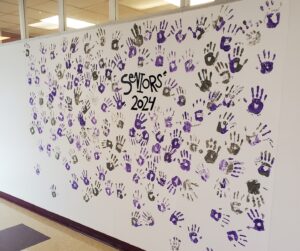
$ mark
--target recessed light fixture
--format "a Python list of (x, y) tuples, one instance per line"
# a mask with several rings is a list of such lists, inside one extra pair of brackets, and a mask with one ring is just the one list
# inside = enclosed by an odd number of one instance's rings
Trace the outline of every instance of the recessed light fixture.
[[(59, 17), (57, 16), (53, 16), (43, 19), (40, 20), (41, 22), (30, 24), (29, 25), (29, 26), (37, 28), (45, 29), (50, 30), (58, 29), (59, 23)], [(66, 18), (66, 26), (69, 28), (78, 29), (94, 26), (95, 24), (80, 20), (71, 18)]]
[(193, 6), (203, 4), (214, 2), (216, 0), (190, 0), (190, 6)]
[(10, 38), (11, 37), (0, 36), (0, 41), (2, 41)]

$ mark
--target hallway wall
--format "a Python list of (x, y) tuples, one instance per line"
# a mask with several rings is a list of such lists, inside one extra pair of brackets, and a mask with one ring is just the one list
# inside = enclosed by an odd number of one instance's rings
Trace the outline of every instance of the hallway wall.
[[(176, 159), (172, 165), (177, 171), (167, 171), (168, 179), (180, 171), (183, 178), (197, 178), (198, 191), (200, 199), (192, 203), (181, 197), (171, 197), (171, 210), (165, 215), (155, 213), (155, 228), (145, 227), (141, 230), (131, 226), (131, 212), (140, 211), (132, 206), (132, 196), (138, 187), (129, 183), (135, 173), (126, 173), (122, 164), (119, 172), (115, 176), (108, 172), (110, 179), (122, 182), (123, 174), (129, 182), (125, 183), (127, 195), (122, 203), (116, 198), (110, 200), (105, 197), (105, 182), (102, 183), (102, 200), (91, 198), (88, 203), (84, 202), (87, 191), (80, 178), (84, 170), (94, 170), (88, 173), (94, 183), (96, 168), (79, 156), (81, 164), (68, 172), (62, 156), (67, 156), (69, 148), (67, 141), (60, 145), (61, 157), (59, 161), (54, 157), (55, 153), (53, 149), (51, 158), (47, 157), (46, 149), (43, 153), (38, 152), (40, 142), (45, 148), (49, 138), (43, 137), (41, 143), (38, 133), (33, 137), (30, 133), (32, 110), (28, 103), (32, 91), (27, 85), (30, 62), (24, 55), (26, 48), (22, 42), (0, 47), (0, 74), (2, 78), (0, 86), (0, 109), (2, 117), (0, 131), (1, 145), (0, 190), (100, 231), (147, 250), (169, 250), (172, 237), (179, 237), (182, 241), (181, 250), (212, 250), (217, 251), (221, 249), (231, 251), (234, 247), (232, 242), (228, 241), (226, 234), (230, 230), (237, 230), (243, 226), (248, 238), (246, 248), (238, 244), (237, 250), (266, 251), (269, 243), (269, 251), (278, 251), (288, 247), (296, 248), (297, 231), (282, 231), (283, 228), (289, 229), (299, 208), (299, 202), (293, 194), (297, 189), (296, 177), (298, 173), (296, 165), (297, 137), (290, 132), (297, 132), (296, 116), (287, 110), (298, 105), (296, 80), (297, 64), (297, 43), (300, 35), (296, 33), (298, 20), (296, 14), (300, 4), (293, 0), (291, 14), (287, 15), (288, 1), (284, 1), (281, 25), (279, 29), (280, 39), (267, 29), (262, 26), (264, 36), (261, 45), (247, 48), (246, 56), (250, 56), (243, 72), (235, 77), (232, 83), (244, 87), (238, 106), (232, 110), (240, 120), (253, 126), (263, 118), (273, 125), (272, 129), (275, 146), (271, 151), (276, 158), (275, 170), (269, 179), (258, 175), (255, 160), (267, 147), (267, 143), (262, 144), (254, 150), (244, 142), (244, 150), (239, 156), (239, 160), (245, 163), (246, 173), (241, 179), (227, 178), (232, 185), (228, 197), (233, 196), (233, 191), (238, 190), (247, 193), (246, 181), (254, 177), (268, 186), (268, 192), (264, 192), (266, 205), (260, 208), (266, 216), (266, 233), (259, 235), (253, 230), (247, 230), (247, 225), (251, 224), (246, 214), (243, 219), (230, 212), (230, 205), (227, 199), (219, 199), (214, 188), (217, 180), (224, 177), (219, 168), (220, 160), (235, 157), (222, 151), (217, 162), (213, 165), (205, 162), (204, 155), (194, 155), (193, 159), (204, 159), (194, 164), (195, 171), (203, 163), (207, 168), (201, 169), (202, 174), (209, 168), (211, 178), (207, 182), (196, 176), (196, 172), (187, 175), (181, 170)], [(256, 117), (247, 113), (247, 105), (242, 98), (249, 98), (250, 88), (264, 81), (269, 85), (265, 89), (268, 94), (266, 113)], [(197, 72), (207, 66), (204, 61), (199, 63), (194, 73), (189, 75), (182, 70), (175, 78), (180, 82), (190, 81), (189, 87), (184, 86), (191, 101), (188, 110), (192, 115), (193, 100), (209, 96), (208, 92), (204, 94), (193, 85), (199, 80)], [(257, 73), (257, 53), (271, 47), (277, 51), (276, 67), (272, 76), (268, 78)], [(196, 126), (192, 129), (201, 140), (201, 147), (205, 150), (206, 135), (217, 135), (214, 127), (226, 110), (223, 106), (211, 116), (207, 114), (208, 122), (207, 126), (198, 131)], [(231, 217), (231, 224), (224, 228), (217, 228), (209, 215), (212, 205), (218, 210), (221, 206)], [(41, 42), (49, 48), (54, 43), (59, 49), (65, 35), (29, 41), (30, 52), (38, 56)], [(241, 21), (255, 9), (260, 13), (258, 7), (262, 1), (251, 1), (251, 3), (237, 3), (232, 5), (236, 12), (236, 18)], [(218, 13), (221, 7), (215, 7), (208, 10), (196, 10), (167, 17), (170, 22), (180, 17), (188, 23), (193, 23), (196, 18), (211, 12)], [(203, 48), (211, 41), (220, 41), (222, 31), (215, 35), (211, 34), (200, 46), (196, 40), (190, 40), (189, 47), (196, 51), (199, 58), (203, 55)], [(168, 224), (170, 216), (176, 209), (185, 210), (187, 219), (182, 228)], [(189, 230), (193, 224), (200, 222), (203, 239), (198, 246), (189, 239)], [(161, 73), (161, 69), (154, 65), (157, 51), (153, 45), (152, 58), (142, 72), (157, 74)], [(143, 195), (145, 204), (143, 212), (153, 212), (158, 207), (147, 200), (147, 178), (145, 184), (139, 190)], [(122, 96), (127, 104), (125, 122), (134, 121), (136, 112), (130, 111), (133, 102), (126, 96)], [(81, 51), (86, 31), (81, 31), (66, 35), (69, 42), (77, 35), (80, 39), (79, 46)], [(104, 167), (112, 152), (103, 149), (102, 161), (93, 163)], [(173, 42), (166, 49), (174, 48), (178, 54), (185, 55), (186, 47), (181, 47)], [(129, 36), (133, 23), (116, 25)], [(79, 187), (78, 191), (73, 191), (71, 171), (77, 175)], [(128, 59), (126, 73), (134, 72), (140, 69)], [(138, 158), (140, 153), (132, 146), (126, 145), (132, 154), (132, 159)], [(167, 190), (155, 185), (157, 194), (169, 196)], [(56, 65), (47, 59), (47, 68), (55, 74)], [(160, 96), (159, 106), (170, 105), (171, 101)], [(107, 37), (113, 36), (114, 26), (109, 26)], [(184, 110), (177, 108), (176, 115), (179, 121)], [(287, 31), (288, 35), (287, 59), (284, 59)], [(234, 127), (243, 133), (244, 123)], [(65, 57), (58, 52), (57, 58), (64, 63)], [(226, 86), (218, 85), (219, 90), (225, 94)], [(220, 53), (220, 59), (225, 60), (228, 53)], [(272, 220), (269, 215), (273, 194)], [(273, 179), (276, 173), (275, 192), (273, 193)], [(216, 138), (225, 144), (223, 135)], [(289, 16), (289, 29), (287, 29), (286, 16)], [(79, 58), (72, 57), (75, 66)], [(47, 81), (47, 77), (41, 75), (41, 81)], [(151, 21), (159, 23), (160, 18), (156, 18)], [(59, 83), (67, 85), (66, 78)], [(250, 201), (246, 208), (253, 207)], [(53, 198), (53, 184), (56, 190)], [(124, 41), (124, 51), (128, 41)], [(209, 236), (209, 232), (213, 232), (215, 236)], [(166, 168), (164, 163), (157, 167), (162, 167)], [(37, 56), (35, 63), (40, 64)], [(167, 138), (171, 130), (165, 133)], [(206, 213), (199, 216), (199, 211)], [(98, 30), (92, 29), (94, 35)], [(268, 235), (272, 237), (268, 243)], [(47, 89), (41, 89), (46, 94)], [(287, 180), (288, 185), (281, 180)], [(114, 137), (119, 136), (113, 132)], [(192, 32), (187, 35), (192, 37)]]

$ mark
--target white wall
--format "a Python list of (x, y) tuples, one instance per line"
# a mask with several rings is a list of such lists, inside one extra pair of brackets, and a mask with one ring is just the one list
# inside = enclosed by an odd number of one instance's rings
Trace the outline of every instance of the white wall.
[[(36, 142), (29, 133), (28, 114), (32, 112), (28, 107), (28, 92), (26, 84), (26, 62), (23, 53), (23, 42), (0, 47), (0, 109), (1, 113), (0, 132), (0, 152), (1, 158), (0, 190), (67, 217), (116, 237), (121, 236), (124, 241), (130, 240), (126, 237), (126, 228), (116, 230), (115, 211), (110, 211), (110, 217), (107, 213), (100, 224), (95, 221), (95, 217), (99, 218), (100, 211), (108, 209), (92, 201), (88, 207), (82, 203), (82, 198), (63, 190), (58, 191), (59, 195), (54, 204), (50, 196), (49, 188), (52, 183), (44, 184), (50, 176), (51, 180), (57, 176), (63, 176), (65, 172), (54, 160), (47, 159), (47, 165), (53, 170), (41, 169), (45, 178), (32, 181), (33, 167), (38, 163), (44, 163), (43, 158), (38, 156)], [(288, 50), (286, 63), (285, 76), (283, 80), (281, 113), (278, 155), (276, 167), (276, 179), (272, 214), (269, 251), (294, 250), (299, 250), (298, 237), (298, 226), (300, 222), (299, 217), (296, 217), (300, 210), (300, 199), (296, 193), (299, 189), (297, 185), (297, 175), (300, 176), (300, 172), (297, 167), (298, 143), (300, 139), (299, 134), (293, 134), (299, 129), (296, 107), (300, 105), (298, 94), (300, 90), (297, 83), (297, 74), (299, 65), (300, 51), (298, 47), (299, 39), (299, 30), (300, 18), (297, 16), (300, 10), (300, 3), (296, 0), (292, 0), (288, 41)], [(142, 233), (135, 232), (136, 236), (131, 236), (132, 232), (128, 232), (131, 243), (147, 248), (148, 244), (144, 244)], [(64, 186), (64, 181), (58, 181), (57, 187)], [(64, 202), (67, 197), (70, 203)], [(118, 207), (113, 202), (112, 207)]]
[(284, 71), (284, 75), (282, 89), (282, 102), (281, 109), (280, 130), (277, 167), (275, 179), (275, 184), (273, 201), (271, 227), (271, 234), (269, 246), (269, 251), (295, 250), (300, 250), (299, 233), (300, 218), (299, 215), (300, 210), (299, 181), (300, 174), (299, 155), (299, 144), (300, 140), (299, 125), (299, 114), (300, 100), (299, 95), (300, 91), (299, 78), (299, 69), (300, 65), (299, 61), (300, 55), (299, 43), (300, 39), (300, 31), (299, 27), (300, 23), (300, 1), (296, 0), (292, 0), (290, 3), (289, 27), (287, 51)]

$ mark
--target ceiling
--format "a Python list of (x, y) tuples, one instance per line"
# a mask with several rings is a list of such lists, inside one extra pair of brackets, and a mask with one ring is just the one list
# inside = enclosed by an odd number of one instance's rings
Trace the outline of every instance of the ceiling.
[[(109, 8), (108, 4), (109, 0), (65, 0), (65, 8), (66, 16), (69, 17), (86, 21), (92, 23), (98, 24), (108, 22), (108, 13)], [(162, 11), (173, 10), (177, 8), (175, 5), (169, 4), (164, 0), (119, 0), (119, 20), (123, 20), (153, 14)], [(4, 34), (16, 34), (16, 38), (19, 38), (20, 29), (19, 27), (18, 0), (0, 0), (0, 31)], [(58, 15), (58, 0), (26, 0), (26, 7), (27, 23), (30, 24), (40, 22), (41, 19), (56, 15)], [(29, 27), (29, 36), (33, 37), (57, 32), (57, 30), (46, 30), (37, 28)]]

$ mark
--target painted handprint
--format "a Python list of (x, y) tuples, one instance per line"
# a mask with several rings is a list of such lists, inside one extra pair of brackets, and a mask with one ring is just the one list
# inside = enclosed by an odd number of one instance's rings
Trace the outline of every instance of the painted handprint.
[(180, 158), (177, 159), (178, 163), (179, 163), (180, 167), (183, 171), (190, 171), (191, 167), (191, 161), (192, 155), (189, 151), (185, 150), (181, 150), (180, 153)]
[(235, 155), (236, 155), (240, 152), (242, 144), (243, 144), (244, 140), (240, 135), (240, 134), (235, 131), (232, 133), (230, 133), (230, 137), (229, 142), (225, 141), (225, 145), (227, 146), (227, 150), (230, 154)]
[(230, 186), (229, 180), (226, 178), (218, 178), (216, 181), (216, 183), (214, 187), (214, 188), (216, 191), (216, 195), (220, 198), (226, 198), (228, 193), (230, 189), (229, 184)]
[(170, 73), (176, 72), (178, 68), (177, 64), (177, 60), (176, 51), (172, 51), (168, 54), (167, 59), (167, 60), (169, 64), (169, 69)]
[(153, 226), (155, 223), (153, 216), (148, 212), (143, 212), (142, 217), (143, 222), (145, 226)]
[(202, 238), (201, 234), (200, 233), (200, 227), (195, 224), (194, 224), (190, 226), (188, 226), (188, 232), (190, 240), (192, 243), (197, 244)]
[(78, 48), (78, 46), (77, 46), (79, 42), (79, 37), (76, 37), (72, 38), (70, 45), (70, 49), (71, 53), (73, 53), (77, 52)]
[(212, 76), (212, 72), (208, 72), (208, 70), (203, 68), (201, 72), (198, 72), (198, 76), (201, 84), (195, 83), (196, 87), (197, 87), (203, 92), (211, 91), (210, 90), (210, 89), (212, 86), (212, 80), (211, 82)]
[(169, 31), (167, 31), (168, 25), (169, 24), (168, 21), (164, 20), (162, 21), (160, 21), (160, 23), (159, 28), (157, 25), (156, 27), (156, 31), (158, 31), (157, 34), (157, 43), (160, 44), (164, 43), (170, 35)]
[(141, 26), (136, 24), (134, 24), (132, 29), (131, 27), (131, 32), (133, 36), (133, 38), (131, 38), (131, 42), (136, 46), (139, 47), (143, 45), (144, 41), (143, 34), (142, 36)]
[(184, 64), (184, 68), (187, 74), (188, 73), (193, 72), (195, 70), (197, 62), (194, 61), (194, 52), (190, 49), (189, 49), (185, 51), (185, 53), (182, 57), (182, 59), (178, 62), (183, 62)]
[(155, 181), (157, 168), (156, 165), (156, 163), (152, 161), (148, 161), (146, 171), (147, 172), (146, 177), (148, 180), (152, 182)]
[(241, 99), (236, 100), (238, 96), (243, 90), (244, 88), (240, 86), (230, 85), (232, 86), (227, 86), (225, 92), (224, 98), (222, 103), (224, 107), (229, 108), (234, 107), (240, 100)]
[(171, 34), (175, 36), (175, 38), (178, 43), (182, 43), (185, 39), (187, 35), (187, 34), (183, 32), (182, 19), (180, 18), (179, 20), (175, 20), (175, 22), (172, 26), (171, 24)]
[(247, 40), (249, 46), (254, 46), (260, 43), (261, 41), (262, 34), (259, 28), (261, 24), (261, 22), (254, 22), (251, 20), (244, 20), (243, 23), (243, 30)]
[(273, 141), (269, 136), (269, 135), (272, 131), (268, 129), (268, 128), (267, 124), (259, 123), (259, 124), (254, 131), (250, 134), (249, 135), (247, 127), (245, 128), (246, 136), (246, 140), (251, 146), (255, 146), (260, 143), (266, 141), (270, 144), (271, 147), (273, 147)]
[(208, 167), (206, 167), (202, 164), (198, 164), (195, 172), (200, 178), (200, 180), (205, 181), (203, 182), (207, 182), (210, 177), (210, 172)]
[(194, 189), (198, 187), (198, 184), (188, 179), (186, 179), (183, 183), (181, 187), (180, 186), (181, 195), (189, 201), (193, 202), (196, 199), (198, 199), (198, 196)]
[(221, 208), (217, 209), (216, 211), (216, 209), (212, 209), (210, 215), (210, 216), (213, 220), (217, 222), (223, 227), (224, 227), (230, 223), (230, 215), (228, 214), (226, 214), (222, 212), (224, 210)]
[(142, 226), (142, 222), (141, 215), (139, 211), (134, 211), (136, 212), (132, 212), (131, 217), (131, 222), (132, 226), (137, 227), (138, 227)]
[(275, 161), (275, 159), (271, 154), (270, 152), (264, 151), (265, 152), (261, 152), (260, 157), (257, 159), (256, 164), (256, 165), (260, 166), (258, 168), (258, 173), (263, 176), (268, 177), (270, 176), (271, 172), (272, 169)]
[[(265, 202), (264, 198), (261, 193), (261, 183), (257, 180), (248, 180), (246, 184), (248, 189), (247, 202), (251, 204), (252, 204), (253, 207), (257, 207), (260, 208)], [(266, 190), (267, 189), (263, 187), (262, 189)]]
[(141, 194), (140, 190), (135, 190), (133, 194), (133, 206), (138, 209), (141, 209), (143, 205), (144, 206), (146, 204), (142, 203), (142, 192)]
[(227, 159), (223, 159), (219, 164), (219, 170), (226, 173), (226, 175), (230, 175), (230, 176), (235, 178), (239, 178), (242, 173), (243, 175), (244, 169), (243, 164), (245, 163), (232, 159), (234, 158), (229, 158)]
[(143, 67), (149, 63), (149, 61), (150, 51), (148, 49), (144, 48), (139, 48), (138, 52), (138, 56), (137, 65), (139, 67)]
[(260, 214), (257, 209), (250, 209), (247, 213), (248, 216), (253, 223), (255, 225), (246, 227), (249, 229), (253, 229), (260, 232), (263, 231), (265, 231), (264, 220), (265, 217), (264, 214)]
[(234, 17), (233, 13), (233, 9), (228, 6), (228, 5), (226, 6), (222, 5), (219, 13), (217, 17), (215, 19), (212, 14), (213, 23), (213, 27), (216, 31), (220, 31), (225, 25), (228, 22)]
[(201, 18), (196, 20), (196, 25), (194, 31), (193, 29), (190, 25), (188, 28), (188, 29), (192, 34), (194, 39), (200, 40), (206, 32), (208, 29), (210, 25), (207, 21), (208, 19), (209, 18), (205, 17), (202, 16)]
[(218, 50), (216, 53), (216, 44), (212, 42), (209, 42), (204, 49), (204, 59), (207, 66), (210, 66), (214, 65), (218, 58), (219, 54)]
[(173, 237), (173, 238), (169, 240), (171, 249), (173, 251), (178, 251), (180, 250), (181, 240), (179, 238), (175, 237)]
[[(264, 102), (265, 102), (267, 98), (267, 94), (264, 94), (264, 88), (260, 87), (261, 86), (256, 86), (256, 90), (254, 87), (251, 87), (251, 91), (252, 97), (251, 103), (248, 106), (248, 112), (256, 115), (260, 115), (264, 107)], [(243, 98), (246, 103), (248, 102), (247, 99)]]
[(257, 55), (259, 60), (260, 66), (256, 69), (259, 69), (262, 74), (268, 74), (272, 72), (274, 68), (274, 62), (276, 58), (276, 54), (271, 52), (272, 51), (263, 50), (263, 52), (262, 53)]
[(168, 210), (170, 210), (170, 206), (169, 199), (165, 198), (161, 201), (158, 201), (157, 207), (159, 211), (163, 213), (167, 211)]
[(120, 41), (122, 36), (121, 31), (117, 31), (119, 30), (115, 31), (112, 35), (111, 49), (117, 51), (124, 46), (120, 43)]
[(238, 24), (232, 25), (234, 24), (229, 24), (228, 27), (223, 27), (223, 36), (221, 37), (220, 48), (226, 52), (230, 51), (231, 49), (231, 43), (234, 37), (240, 32), (242, 33), (243, 31), (242, 27), (237, 25)]
[(231, 73), (229, 69), (229, 67), (227, 63), (219, 62), (218, 62), (215, 67), (216, 70), (219, 75), (222, 79), (222, 83), (224, 84), (228, 84), (232, 78)]
[(167, 184), (167, 188), (169, 192), (170, 193), (174, 195), (175, 195), (176, 192), (178, 188), (180, 188), (182, 186), (182, 182), (180, 178), (178, 176), (174, 176)]
[(149, 153), (146, 147), (142, 147), (140, 150), (138, 157), (136, 160), (136, 161), (139, 166), (143, 166), (144, 164), (150, 157)]
[(152, 183), (148, 183), (148, 184), (145, 189), (147, 194), (147, 196), (150, 202), (151, 200), (151, 202), (155, 201), (159, 194), (154, 192), (154, 184)]
[(153, 22), (148, 20), (145, 22), (143, 22), (144, 30), (145, 30), (144, 35), (144, 40), (146, 41), (150, 41), (152, 37), (153, 33), (156, 28), (156, 26), (151, 23)]
[(174, 225), (179, 225), (177, 226), (181, 227), (181, 221), (184, 221), (184, 214), (182, 212), (178, 211), (174, 211), (171, 215), (169, 221), (170, 219), (170, 222)]
[(219, 115), (219, 120), (218, 122), (216, 131), (222, 134), (225, 134), (235, 126), (236, 124), (237, 123), (233, 122), (234, 116), (232, 113), (229, 113), (225, 112), (222, 117), (222, 114)]
[(260, 10), (265, 14), (265, 19), (266, 27), (270, 29), (278, 28), (276, 27), (279, 25), (281, 16), (280, 9), (282, 5), (283, 4), (279, 1), (273, 0), (268, 0), (264, 3), (266, 4), (260, 6)]
[(242, 58), (244, 54), (244, 48), (242, 48), (240, 44), (236, 44), (236, 45), (234, 48), (232, 53), (228, 53), (229, 65), (229, 67), (232, 74), (240, 72), (248, 61), (246, 58), (242, 64)]
[(206, 147), (207, 151), (205, 156), (204, 158), (207, 164), (208, 163), (213, 164), (217, 160), (219, 152), (220, 152), (221, 148), (221, 146), (217, 146), (217, 141), (212, 139), (206, 140)]
[(115, 169), (119, 166), (119, 161), (116, 155), (112, 154), (107, 158), (106, 167), (109, 171), (113, 171)]
[(116, 192), (117, 198), (122, 199), (126, 196), (125, 189), (125, 185), (122, 183), (117, 183), (116, 186)]
[(152, 61), (154, 61), (154, 65), (157, 67), (162, 67), (164, 64), (164, 60), (165, 48), (162, 48), (162, 46), (160, 44), (155, 47), (156, 54), (155, 52), (156, 56), (155, 59)]
[(227, 236), (228, 240), (232, 243), (234, 247), (238, 247), (236, 246), (239, 245), (245, 247), (248, 241), (247, 242), (247, 237), (243, 232), (242, 230), (236, 230), (238, 231), (232, 230), (234, 231), (229, 231), (227, 232)]
[(99, 27), (96, 33), (97, 39), (98, 37), (97, 41), (97, 45), (98, 44), (101, 46), (105, 46), (106, 40), (106, 32), (104, 28), (103, 30), (102, 26), (100, 29)]
[(238, 191), (236, 191), (233, 193), (232, 200), (230, 203), (230, 207), (232, 212), (233, 212), (237, 215), (243, 214), (247, 208), (244, 205), (245, 200), (246, 198), (244, 194), (240, 194), (240, 192)]

